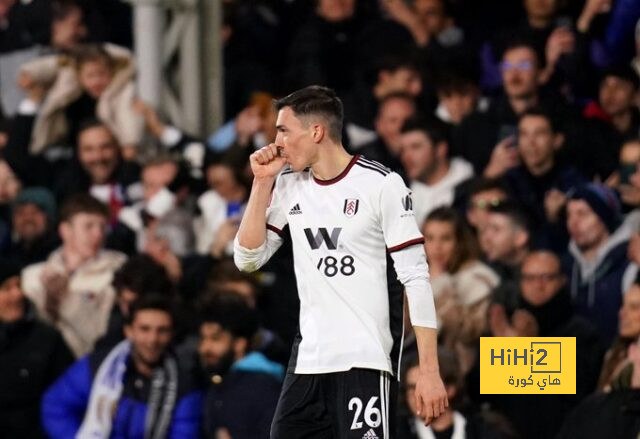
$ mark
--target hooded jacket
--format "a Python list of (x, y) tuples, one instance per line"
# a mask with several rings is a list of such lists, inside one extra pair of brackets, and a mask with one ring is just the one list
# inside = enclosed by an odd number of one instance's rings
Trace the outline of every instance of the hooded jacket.
[(569, 280), (571, 297), (578, 314), (584, 316), (597, 327), (605, 342), (609, 343), (617, 333), (618, 319), (618, 312), (622, 303), (623, 281), (624, 274), (629, 264), (627, 256), (628, 235), (622, 229), (610, 236), (607, 241), (598, 251), (594, 261), (587, 261), (583, 257), (574, 240), (569, 243), (569, 252), (564, 261), (564, 270)]

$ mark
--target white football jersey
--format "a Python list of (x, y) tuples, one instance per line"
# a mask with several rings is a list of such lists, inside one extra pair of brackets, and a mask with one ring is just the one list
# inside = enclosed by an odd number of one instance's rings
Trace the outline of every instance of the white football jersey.
[(290, 370), (295, 373), (312, 374), (345, 371), (355, 367), (380, 370), (397, 373), (403, 328), (403, 289), (389, 293), (387, 277), (387, 254), (414, 245), (422, 245), (423, 238), (415, 222), (410, 191), (399, 176), (380, 164), (356, 155), (342, 173), (334, 179), (326, 181), (316, 179), (309, 168), (299, 173), (286, 169), (278, 176), (267, 213), (267, 232), (282, 235), (287, 224), (292, 239), (294, 264), (300, 303), (300, 332), (293, 349)]

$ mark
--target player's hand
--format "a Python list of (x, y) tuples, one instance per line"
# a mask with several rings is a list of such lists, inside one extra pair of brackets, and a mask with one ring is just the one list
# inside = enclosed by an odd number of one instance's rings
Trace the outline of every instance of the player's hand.
[(440, 375), (438, 371), (430, 372), (423, 372), (421, 371), (417, 380), (415, 394), (416, 399), (417, 415), (425, 421), (425, 425), (429, 425), (433, 420), (443, 414), (449, 405), (446, 391)]
[(278, 154), (278, 148), (273, 142), (250, 155), (250, 161), (251, 169), (255, 178), (259, 179), (272, 178), (278, 174), (286, 164), (286, 159)]

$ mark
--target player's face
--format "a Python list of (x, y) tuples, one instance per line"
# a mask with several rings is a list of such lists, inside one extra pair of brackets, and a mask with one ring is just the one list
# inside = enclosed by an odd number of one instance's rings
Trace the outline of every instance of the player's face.
[(282, 148), (283, 155), (293, 171), (298, 172), (316, 162), (318, 145), (313, 139), (313, 133), (309, 124), (305, 124), (302, 120), (298, 118), (290, 107), (284, 107), (279, 111), (276, 123), (277, 133), (275, 143), (278, 147)]
[(456, 244), (454, 228), (452, 224), (448, 222), (433, 220), (426, 223), (423, 230), (425, 239), (425, 245), (428, 261), (443, 267), (448, 267), (452, 259)]
[(160, 361), (172, 339), (172, 317), (166, 312), (161, 310), (149, 309), (144, 309), (136, 312), (135, 317), (130, 325), (125, 326), (125, 334), (132, 344), (132, 353), (136, 359), (151, 367), (155, 366)]
[(640, 286), (634, 284), (625, 294), (623, 300), (623, 305), (619, 313), (619, 336), (627, 338), (634, 338), (640, 336)]

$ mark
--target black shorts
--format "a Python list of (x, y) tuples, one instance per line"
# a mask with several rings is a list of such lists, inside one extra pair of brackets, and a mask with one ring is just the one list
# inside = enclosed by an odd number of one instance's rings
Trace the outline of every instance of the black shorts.
[(310, 438), (343, 439), (393, 439), (395, 411), (397, 395), (397, 382), (389, 373), (367, 369), (353, 369), (349, 371), (323, 374), (299, 374), (287, 373), (271, 427), (271, 439), (306, 439)]

